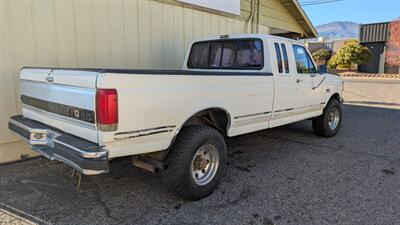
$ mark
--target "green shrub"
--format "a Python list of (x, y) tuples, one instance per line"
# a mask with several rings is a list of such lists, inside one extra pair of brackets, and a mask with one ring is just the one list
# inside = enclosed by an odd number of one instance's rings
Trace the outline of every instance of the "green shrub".
[(327, 63), (328, 69), (336, 69), (337, 67), (336, 56), (338, 55), (333, 55), (328, 61)]
[(331, 56), (331, 52), (325, 49), (321, 49), (323, 48), (319, 49), (312, 53), (312, 56), (316, 62), (320, 62), (323, 63), (327, 62), (330, 58)]
[(359, 44), (360, 43), (356, 40), (350, 40), (345, 42), (345, 43), (340, 49), (338, 53), (335, 58), (335, 61), (336, 65), (342, 68), (351, 68), (355, 64), (361, 64), (365, 63), (370, 59), (371, 55), (369, 49)]

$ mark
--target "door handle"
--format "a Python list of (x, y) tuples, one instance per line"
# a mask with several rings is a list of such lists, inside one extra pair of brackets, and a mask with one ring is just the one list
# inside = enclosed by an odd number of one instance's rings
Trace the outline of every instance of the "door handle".
[(298, 83), (303, 82), (303, 79), (296, 79), (297, 84)]

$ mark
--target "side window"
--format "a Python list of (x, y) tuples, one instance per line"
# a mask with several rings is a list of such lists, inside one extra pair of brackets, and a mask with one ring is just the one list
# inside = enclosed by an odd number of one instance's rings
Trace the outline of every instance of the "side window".
[(263, 50), (262, 41), (257, 39), (253, 40), (241, 39), (231, 39), (225, 41), (221, 40), (202, 42), (193, 44), (188, 61), (187, 66), (188, 68), (201, 69), (247, 69), (251, 70), (260, 69), (263, 67)]
[(192, 46), (191, 53), (188, 60), (188, 67), (191, 68), (207, 68), (208, 66), (209, 45), (209, 43), (207, 42), (202, 42), (200, 43), (196, 43)]
[(236, 53), (237, 42), (235, 41), (230, 41), (228, 42), (224, 42), (223, 45), (222, 59), (221, 63), (221, 67), (235, 67)]
[(237, 41), (228, 41), (226, 42), (211, 42), (211, 52), (210, 56), (209, 65), (210, 68), (233, 67), (235, 66)]
[(258, 40), (239, 40), (238, 44), (237, 55), (237, 61), (236, 63), (238, 68), (248, 68), (261, 69), (263, 65), (263, 52), (262, 41)]
[[(211, 44), (210, 51), (209, 62), (208, 66), (212, 68), (216, 68), (220, 67), (222, 55), (223, 47), (222, 42), (212, 42)], [(195, 54), (195, 52), (194, 52), (190, 54)]]
[(308, 55), (304, 47), (296, 45), (293, 45), (293, 49), (296, 63), (297, 72), (300, 73), (310, 73), (309, 68), (309, 64)]
[(281, 45), (283, 57), (284, 63), (285, 73), (289, 73), (289, 63), (286, 49), (286, 45), (282, 43)]
[(274, 43), (276, 55), (277, 60), (278, 68), (279, 73), (283, 73), (282, 58), (279, 44), (278, 43)]

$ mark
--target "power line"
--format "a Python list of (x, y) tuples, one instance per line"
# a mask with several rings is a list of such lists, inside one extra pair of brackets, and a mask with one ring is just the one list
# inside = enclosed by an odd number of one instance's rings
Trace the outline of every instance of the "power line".
[(301, 3), (302, 6), (316, 5), (321, 4), (331, 3), (335, 2), (342, 1), (344, 0), (312, 0), (314, 1), (309, 1)]
[(337, 2), (342, 1), (344, 0), (310, 0), (312, 1), (307, 1), (299, 3), (302, 5), (300, 6), (307, 6), (314, 5), (323, 4)]
[(344, 0), (328, 0), (326, 1), (313, 1), (301, 3), (301, 6), (307, 6), (316, 5), (323, 4), (332, 3), (342, 1)]
[(339, 1), (337, 0), (307, 0), (301, 1), (302, 0), (298, 1), (302, 4), (307, 4), (312, 3), (310, 4), (316, 3), (320, 3), (334, 1)]

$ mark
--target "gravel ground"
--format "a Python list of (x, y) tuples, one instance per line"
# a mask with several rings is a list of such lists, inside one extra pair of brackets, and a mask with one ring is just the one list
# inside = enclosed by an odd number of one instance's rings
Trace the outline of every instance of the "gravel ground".
[[(208, 197), (196, 202), (183, 201), (170, 193), (163, 186), (159, 177), (134, 167), (129, 163), (129, 159), (120, 159), (113, 161), (110, 174), (90, 177), (83, 177), (80, 189), (75, 188), (76, 181), (69, 176), (70, 169), (66, 165), (50, 162), (41, 158), (18, 163), (0, 166), (0, 224), (174, 224), (262, 224), (269, 225), (298, 224), (311, 225), (338, 224), (342, 225), (351, 224), (369, 225), (376, 224), (400, 224), (400, 109), (377, 108), (375, 103), (367, 106), (344, 105), (344, 119), (340, 133), (335, 138), (321, 138), (313, 135), (310, 120), (286, 126), (245, 135), (227, 140), (229, 155), (227, 170), (222, 182), (216, 191)], [(355, 95), (348, 98), (353, 101), (364, 101)]]
[(372, 73), (366, 73), (358, 72), (349, 71), (345, 72), (339, 72), (340, 75), (344, 77), (352, 77), (369, 78), (375, 78), (392, 79), (400, 79), (400, 74), (382, 74), (376, 73), (378, 74)]

